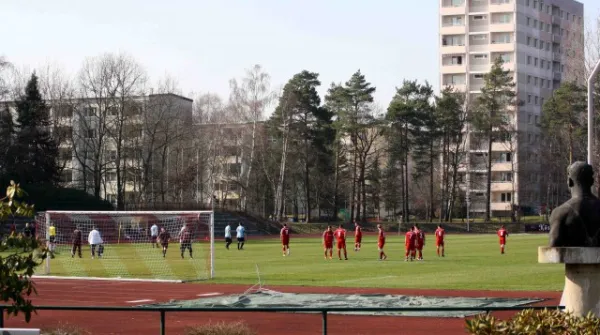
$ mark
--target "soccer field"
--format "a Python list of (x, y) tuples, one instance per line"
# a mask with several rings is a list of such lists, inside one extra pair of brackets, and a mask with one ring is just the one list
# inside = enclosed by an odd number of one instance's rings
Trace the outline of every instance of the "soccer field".
[[(509, 236), (506, 254), (500, 255), (497, 237), (492, 235), (449, 235), (446, 239), (446, 258), (437, 257), (433, 243), (426, 244), (423, 262), (404, 262), (403, 237), (389, 235), (386, 246), (387, 260), (379, 262), (375, 236), (364, 236), (362, 251), (354, 252), (351, 237), (348, 242), (348, 261), (339, 261), (335, 254), (333, 260), (324, 260), (320, 238), (291, 237), (291, 255), (283, 258), (279, 239), (249, 239), (243, 250), (238, 251), (235, 242), (228, 251), (220, 240), (216, 242), (215, 279), (209, 282), (252, 285), (258, 282), (256, 268), (258, 264), (263, 285), (286, 285), (442, 289), (494, 290), (562, 290), (564, 283), (563, 265), (557, 264), (537, 264), (537, 248), (547, 244), (547, 235), (532, 235), (524, 234)], [(195, 244), (194, 260), (179, 258), (179, 244), (171, 244), (167, 258), (163, 260), (159, 249), (151, 249), (148, 244), (107, 245), (106, 259), (90, 259), (89, 247), (84, 246), (84, 259), (72, 259), (67, 251), (63, 250), (51, 263), (51, 275), (59, 276), (106, 277), (114, 276), (115, 269), (127, 272), (131, 277), (147, 278), (166, 273), (184, 279), (206, 277), (208, 254), (207, 244)]]

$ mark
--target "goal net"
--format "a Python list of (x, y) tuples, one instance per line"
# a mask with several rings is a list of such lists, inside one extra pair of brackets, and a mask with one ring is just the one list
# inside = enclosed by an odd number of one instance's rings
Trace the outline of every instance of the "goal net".
[[(44, 266), (35, 274), (40, 277), (59, 277), (89, 279), (107, 279), (173, 281), (177, 282), (202, 280), (214, 278), (214, 213), (210, 211), (161, 212), (125, 211), (88, 212), (82, 211), (48, 211), (37, 215), (35, 231), (39, 238), (44, 238), (54, 257), (48, 257)], [(170, 236), (170, 241), (164, 244), (167, 248), (164, 254), (162, 242), (154, 238), (152, 233), (161, 233), (164, 229)], [(81, 234), (81, 248), (77, 247), (77, 229)], [(100, 236), (101, 241), (92, 237), (91, 230), (96, 230)], [(184, 235), (189, 239), (189, 243), (179, 240)], [(184, 225), (187, 232), (181, 234)]]

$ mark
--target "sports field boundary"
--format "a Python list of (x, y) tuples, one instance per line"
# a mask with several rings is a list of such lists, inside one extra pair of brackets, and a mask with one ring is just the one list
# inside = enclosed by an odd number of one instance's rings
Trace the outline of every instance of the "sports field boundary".
[[(159, 314), (160, 322), (159, 326), (160, 330), (159, 334), (166, 335), (166, 314), (169, 312), (181, 312), (242, 313), (255, 313), (259, 312), (276, 313), (320, 313), (322, 324), (322, 335), (328, 335), (328, 314), (332, 312), (432, 312), (440, 311), (445, 312), (455, 311), (476, 312), (485, 312), (483, 313), (514, 311), (555, 309), (562, 310), (564, 306), (525, 306), (503, 307), (478, 307), (474, 308), (464, 307), (400, 307), (396, 308), (392, 307), (348, 308), (340, 307), (320, 308), (302, 307), (292, 308), (288, 307), (254, 308), (216, 307), (194, 308), (182, 308), (140, 307), (106, 306), (99, 307), (95, 306), (38, 306), (35, 310), (60, 311), (80, 311), (103, 312), (153, 312)], [(0, 329), (4, 327), (4, 314), (9, 305), (0, 305)]]
[(120, 281), (127, 282), (137, 282), (160, 283), (184, 283), (184, 280), (153, 279), (133, 278), (109, 277), (87, 277), (69, 276), (33, 275), (32, 278), (35, 279), (41, 279), (64, 280), (79, 280), (102, 281), (107, 281), (116, 282)]

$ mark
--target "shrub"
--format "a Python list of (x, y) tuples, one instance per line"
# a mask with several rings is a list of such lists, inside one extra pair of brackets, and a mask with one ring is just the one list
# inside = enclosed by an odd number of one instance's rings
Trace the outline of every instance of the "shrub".
[(246, 325), (243, 321), (236, 321), (238, 322), (228, 323), (223, 322), (215, 323), (211, 323), (199, 326), (191, 327), (185, 330), (185, 335), (256, 335), (257, 333)]
[(591, 335), (596, 334), (600, 334), (600, 319), (594, 316), (590, 313), (585, 317), (578, 317), (568, 313), (553, 309), (551, 310), (546, 309), (538, 311), (529, 309), (522, 311), (511, 319), (505, 321), (497, 319), (490, 315), (481, 315), (466, 321), (466, 329), (469, 334), (476, 335), (497, 335), (495, 334), (517, 335), (584, 334)]
[(76, 326), (68, 324), (60, 324), (55, 328), (50, 329), (46, 330), (42, 330), (40, 335), (87, 335), (92, 334)]

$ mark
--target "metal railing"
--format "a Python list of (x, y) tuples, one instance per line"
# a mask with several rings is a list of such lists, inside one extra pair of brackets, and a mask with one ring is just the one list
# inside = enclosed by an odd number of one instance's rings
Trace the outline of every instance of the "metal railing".
[[(239, 308), (219, 307), (187, 308), (165, 307), (146, 307), (78, 306), (38, 306), (34, 308), (38, 311), (48, 310), (49, 311), (83, 311), (106, 312), (150, 312), (159, 313), (160, 317), (160, 329), (159, 334), (166, 335), (166, 313), (181, 312), (223, 312), (227, 313), (258, 312), (265, 312), (304, 313), (316, 313), (321, 314), (322, 326), (322, 334), (326, 335), (328, 330), (328, 313), (355, 312), (369, 312), (373, 313), (396, 312), (484, 312), (486, 313), (508, 311), (520, 311), (530, 309), (536, 310), (551, 309), (564, 309), (564, 306), (533, 306), (503, 307), (414, 307), (383, 308), (381, 307), (361, 308), (344, 308), (340, 307), (322, 308), (306, 308), (302, 307), (296, 308)], [(4, 327), (4, 317), (5, 311), (9, 306), (4, 305), (0, 305), (0, 329)]]

